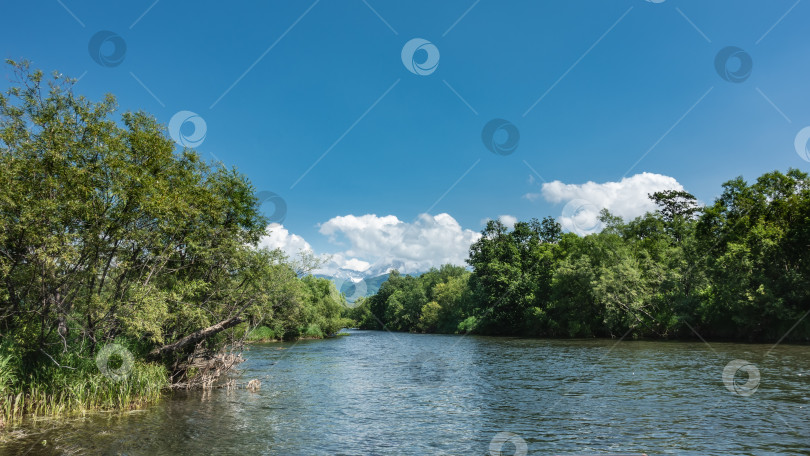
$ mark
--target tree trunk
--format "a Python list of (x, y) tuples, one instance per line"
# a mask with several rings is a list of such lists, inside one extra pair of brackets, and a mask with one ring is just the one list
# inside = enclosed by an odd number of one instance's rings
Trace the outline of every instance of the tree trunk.
[(158, 359), (181, 350), (190, 345), (195, 344), (231, 327), (243, 322), (245, 320), (240, 316), (235, 316), (203, 329), (197, 331), (174, 342), (155, 349), (149, 353), (149, 357), (153, 359)]

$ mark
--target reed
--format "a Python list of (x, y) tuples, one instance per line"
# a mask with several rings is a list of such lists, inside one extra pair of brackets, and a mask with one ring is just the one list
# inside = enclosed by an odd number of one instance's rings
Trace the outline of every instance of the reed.
[(28, 383), (24, 387), (4, 388), (0, 397), (0, 427), (16, 424), (28, 418), (48, 416), (55, 417), (69, 415), (84, 414), (90, 411), (113, 410), (128, 410), (142, 407), (156, 403), (160, 399), (162, 392), (168, 385), (166, 369), (161, 365), (141, 363), (136, 363), (128, 377), (120, 381), (115, 381), (97, 372), (79, 372), (62, 382), (52, 383), (38, 382)]

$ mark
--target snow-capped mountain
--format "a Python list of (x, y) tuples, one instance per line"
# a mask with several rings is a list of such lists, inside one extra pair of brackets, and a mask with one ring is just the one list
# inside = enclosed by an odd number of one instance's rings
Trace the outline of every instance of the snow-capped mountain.
[(339, 268), (333, 271), (323, 271), (315, 274), (315, 276), (329, 279), (334, 282), (339, 291), (345, 295), (348, 302), (353, 303), (361, 297), (366, 297), (376, 294), (380, 287), (388, 278), (392, 270), (400, 270), (404, 265), (403, 261), (396, 260), (390, 263), (386, 264), (373, 265), (364, 271), (358, 271), (346, 268)]

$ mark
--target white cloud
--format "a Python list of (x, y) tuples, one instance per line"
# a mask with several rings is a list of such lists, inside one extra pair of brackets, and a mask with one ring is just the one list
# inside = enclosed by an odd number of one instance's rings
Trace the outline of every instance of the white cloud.
[(501, 215), (497, 218), (503, 225), (510, 229), (513, 229), (515, 224), (518, 221), (516, 217), (509, 215)]
[(262, 237), (259, 243), (259, 247), (263, 247), (271, 249), (281, 249), (287, 255), (291, 257), (295, 257), (302, 251), (312, 251), (311, 246), (300, 236), (291, 233), (281, 225), (277, 223), (272, 223), (267, 227), (269, 234)]
[[(515, 224), (519, 220), (515, 217), (510, 215), (501, 215), (497, 218), (503, 225), (510, 229), (513, 229)], [(481, 219), (479, 223), (482, 227), (486, 225), (492, 219), (488, 217), (487, 218)]]
[(355, 271), (362, 272), (368, 269), (371, 265), (370, 263), (356, 258), (352, 258), (347, 260), (343, 263), (343, 268), (350, 269)]
[(329, 236), (331, 242), (338, 243), (345, 240), (348, 244), (347, 249), (334, 256), (360, 258), (374, 262), (375, 266), (394, 264), (403, 273), (419, 272), (448, 263), (463, 265), (468, 254), (469, 246), (480, 237), (479, 233), (461, 227), (453, 217), (445, 213), (434, 216), (422, 213), (413, 224), (404, 222), (392, 215), (379, 217), (373, 213), (360, 216), (350, 215), (334, 217), (320, 226), (320, 233)]
[[(646, 172), (625, 178), (618, 182), (574, 184), (568, 184), (558, 181), (543, 184), (541, 194), (545, 200), (554, 203), (566, 202), (560, 221), (564, 229), (582, 234), (595, 232), (601, 229), (596, 219), (600, 210), (606, 207), (611, 213), (627, 220), (655, 210), (657, 206), (649, 199), (648, 194), (664, 190), (683, 190), (683, 186), (673, 177)], [(531, 200), (529, 196), (534, 194), (523, 195)]]
[(540, 193), (531, 193), (531, 192), (523, 195), (523, 199), (524, 198), (532, 202), (536, 201), (538, 199), (542, 196)]
[[(277, 223), (273, 223), (267, 226), (269, 234), (260, 238), (259, 247), (274, 249), (281, 249), (288, 257), (295, 258), (303, 251), (314, 252), (309, 243), (302, 237), (298, 235), (290, 233), (284, 226)], [(326, 261), (316, 272), (326, 274), (333, 275), (340, 269), (345, 269), (353, 271), (362, 272), (369, 268), (372, 264), (357, 258), (349, 258), (340, 253), (330, 255), (321, 255), (321, 258)]]

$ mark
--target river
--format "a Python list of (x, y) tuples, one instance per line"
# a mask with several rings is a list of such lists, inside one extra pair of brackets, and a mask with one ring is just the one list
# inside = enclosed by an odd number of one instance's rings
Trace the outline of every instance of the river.
[[(94, 414), (84, 418), (46, 420), (21, 428), (29, 435), (0, 446), (0, 454), (116, 454), (139, 455), (213, 454), (322, 455), (486, 455), (625, 454), (810, 454), (810, 351), (807, 346), (722, 343), (589, 340), (546, 340), (409, 334), (350, 330), (350, 335), (327, 340), (253, 345), (245, 354), (242, 380), (257, 378), (262, 382), (260, 391), (230, 390), (176, 394), (150, 409), (124, 413)], [(724, 368), (736, 359), (748, 362), (732, 383), (733, 365), (724, 378)]]

